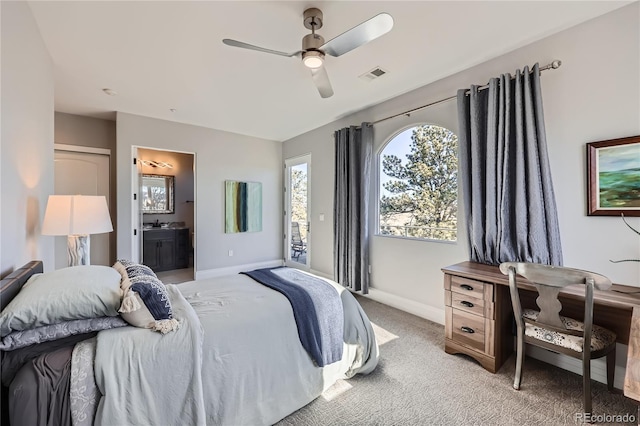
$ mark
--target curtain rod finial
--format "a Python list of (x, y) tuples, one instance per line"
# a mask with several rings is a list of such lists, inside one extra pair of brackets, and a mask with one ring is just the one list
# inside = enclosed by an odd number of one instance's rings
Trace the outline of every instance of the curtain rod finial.
[(562, 61), (560, 60), (554, 60), (553, 62), (552, 60), (551, 67), (552, 69), (556, 69), (560, 67), (562, 63)]

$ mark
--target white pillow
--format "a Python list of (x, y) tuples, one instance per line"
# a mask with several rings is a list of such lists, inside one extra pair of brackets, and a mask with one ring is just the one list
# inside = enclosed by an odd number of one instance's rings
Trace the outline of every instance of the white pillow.
[(51, 324), (55, 324), (65, 321), (113, 316), (117, 316), (122, 294), (120, 287), (121, 275), (111, 267), (96, 265), (84, 265), (65, 268), (41, 274), (34, 274), (27, 282), (16, 296), (5, 308), (0, 315), (0, 336), (3, 337), (14, 331), (20, 331)]

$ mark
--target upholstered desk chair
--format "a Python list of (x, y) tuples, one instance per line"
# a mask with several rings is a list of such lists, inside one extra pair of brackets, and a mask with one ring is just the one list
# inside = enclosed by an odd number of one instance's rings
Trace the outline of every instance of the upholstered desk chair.
[[(593, 289), (604, 290), (611, 288), (611, 281), (604, 276), (583, 270), (530, 263), (508, 262), (500, 265), (501, 272), (509, 277), (510, 292), (517, 329), (516, 369), (513, 387), (519, 391), (522, 377), (522, 369), (525, 351), (524, 343), (533, 345), (582, 360), (583, 370), (583, 391), (584, 413), (592, 413), (591, 391), (590, 364), (591, 359), (607, 356), (607, 383), (609, 390), (613, 390), (616, 336), (613, 332), (593, 324)], [(568, 285), (584, 285), (585, 291), (584, 322), (559, 315), (562, 305), (558, 298), (559, 291)], [(535, 300), (540, 310), (522, 309), (517, 284), (517, 276), (522, 276), (535, 285), (539, 297)]]

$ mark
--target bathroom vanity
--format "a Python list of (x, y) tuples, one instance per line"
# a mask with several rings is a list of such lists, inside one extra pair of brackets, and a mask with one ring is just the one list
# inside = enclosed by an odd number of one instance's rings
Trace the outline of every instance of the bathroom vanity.
[(148, 229), (143, 229), (143, 263), (148, 266), (155, 272), (185, 268), (189, 267), (189, 228), (185, 227), (179, 228), (167, 228), (155, 227)]

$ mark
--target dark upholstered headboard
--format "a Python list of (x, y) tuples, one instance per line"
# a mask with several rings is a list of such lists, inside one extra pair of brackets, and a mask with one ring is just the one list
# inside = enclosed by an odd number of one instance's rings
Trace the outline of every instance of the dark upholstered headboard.
[(32, 261), (17, 269), (9, 275), (0, 281), (0, 310), (4, 309), (7, 304), (15, 297), (22, 287), (33, 274), (39, 273), (43, 273), (43, 262), (38, 260)]
[[(0, 281), (0, 310), (3, 310), (18, 293), (23, 286), (33, 274), (39, 273), (43, 273), (43, 261), (31, 261), (22, 267), (16, 270)], [(0, 393), (0, 421), (2, 425), (9, 425), (9, 407), (8, 398), (9, 392), (8, 388), (2, 386)], [(4, 353), (0, 352), (4, 359)]]

